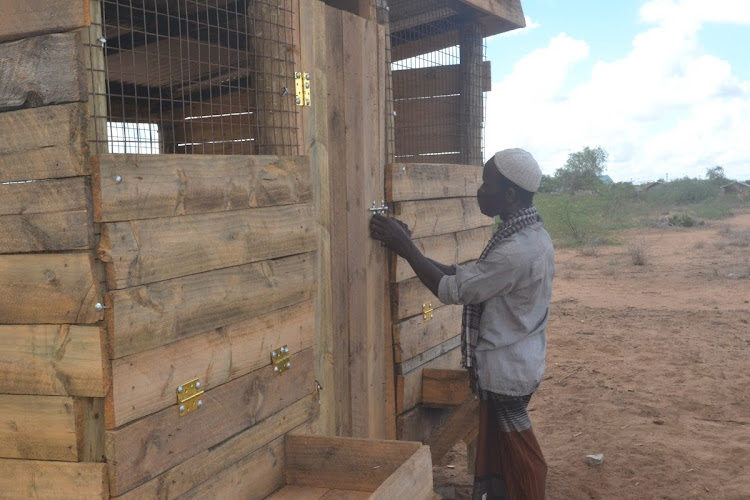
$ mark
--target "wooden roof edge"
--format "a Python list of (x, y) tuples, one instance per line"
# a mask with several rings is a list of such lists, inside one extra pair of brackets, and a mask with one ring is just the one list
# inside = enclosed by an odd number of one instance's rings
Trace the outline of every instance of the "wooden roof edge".
[(473, 8), (485, 14), (479, 21), (486, 27), (485, 37), (520, 28), (526, 27), (525, 17), (521, 3), (521, 0), (460, 0), (460, 2)]

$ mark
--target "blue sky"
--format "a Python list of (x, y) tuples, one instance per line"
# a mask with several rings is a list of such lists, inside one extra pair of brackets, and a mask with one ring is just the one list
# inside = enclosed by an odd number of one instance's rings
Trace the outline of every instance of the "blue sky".
[(641, 182), (665, 177), (702, 176), (708, 168), (721, 164), (730, 178), (750, 179), (750, 57), (746, 54), (750, 43), (750, 0), (522, 0), (528, 27), (487, 39), (487, 58), (492, 61), (493, 92), (488, 93), (485, 141), (487, 157), (506, 147), (522, 147), (532, 152), (548, 175), (564, 164), (568, 154), (588, 146), (601, 146), (610, 153), (606, 171), (614, 180)]

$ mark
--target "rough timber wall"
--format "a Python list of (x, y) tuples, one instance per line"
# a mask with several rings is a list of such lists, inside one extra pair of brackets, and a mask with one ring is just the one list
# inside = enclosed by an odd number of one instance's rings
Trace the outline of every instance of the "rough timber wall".
[[(445, 264), (465, 263), (477, 259), (491, 236), (492, 219), (481, 215), (476, 202), (476, 191), (481, 183), (482, 167), (459, 165), (433, 164), (391, 164), (386, 167), (386, 197), (394, 208), (394, 215), (409, 226), (415, 243), (426, 256)], [(405, 259), (394, 256), (390, 270), (392, 323), (396, 377), (396, 406), (398, 435), (400, 439), (421, 440), (426, 438), (427, 428), (414, 429), (424, 420), (418, 413), (425, 411), (419, 406), (422, 401), (422, 377), (424, 368), (447, 369), (458, 369), (460, 364), (460, 343), (461, 307), (442, 305), (419, 280)], [(432, 306), (432, 313), (423, 314), (423, 305)]]
[(103, 301), (101, 280), (93, 253), (97, 237), (91, 218), (91, 200), (87, 145), (87, 100), (80, 28), (90, 23), (88, 1), (68, 1), (49, 9), (49, 3), (40, 0), (8, 1), (0, 5), (0, 176), (0, 395), (0, 496), (7, 498), (102, 498), (108, 494), (103, 456), (103, 405), (107, 382), (101, 316), (94, 304)]

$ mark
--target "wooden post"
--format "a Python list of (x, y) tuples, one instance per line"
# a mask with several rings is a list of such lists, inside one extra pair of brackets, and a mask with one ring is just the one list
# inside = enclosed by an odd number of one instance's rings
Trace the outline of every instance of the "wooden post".
[(483, 100), (482, 87), (483, 35), (481, 25), (474, 20), (468, 20), (460, 31), (460, 71), (461, 77), (460, 108), (460, 153), (461, 163), (467, 165), (483, 165), (482, 149)]

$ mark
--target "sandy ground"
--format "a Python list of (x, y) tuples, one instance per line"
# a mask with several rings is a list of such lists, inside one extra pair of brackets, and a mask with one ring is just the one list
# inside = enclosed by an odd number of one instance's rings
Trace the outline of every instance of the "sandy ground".
[[(652, 229), (621, 234), (621, 246), (603, 246), (584, 253), (575, 249), (558, 250), (551, 319), (548, 331), (547, 374), (530, 405), (532, 423), (549, 465), (548, 499), (608, 499), (671, 498), (750, 499), (750, 212), (729, 219), (690, 229)], [(472, 477), (466, 470), (466, 446), (460, 442), (435, 468), (435, 486), (449, 497), (454, 490), (458, 499), (470, 494)], [(647, 262), (643, 267), (632, 265), (628, 247), (633, 242), (645, 243)], [(585, 456), (604, 453), (603, 466), (587, 466)]]

